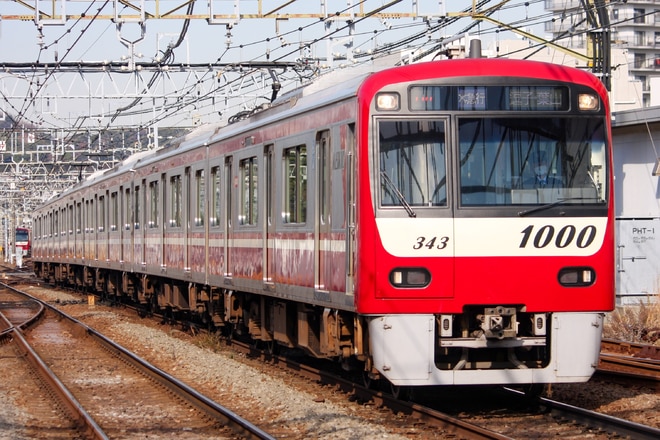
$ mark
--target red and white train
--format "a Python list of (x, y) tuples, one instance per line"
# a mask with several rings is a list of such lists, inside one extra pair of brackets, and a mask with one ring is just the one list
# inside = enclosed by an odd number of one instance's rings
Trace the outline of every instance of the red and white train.
[(313, 356), (336, 359), (398, 386), (466, 384), (534, 384), (587, 381), (597, 366), (604, 313), (614, 308), (614, 257), (612, 149), (607, 91), (594, 75), (575, 69), (535, 62), (498, 59), (460, 59), (396, 67), (329, 84), (321, 82), (283, 96), (264, 109), (231, 125), (200, 128), (169, 148), (136, 154), (111, 170), (97, 173), (43, 205), (34, 215), (33, 257), (36, 274), (51, 281), (137, 300), (146, 306), (248, 334), (268, 345), (302, 348)]
[(15, 228), (15, 242), (16, 254), (20, 253), (22, 257), (23, 256), (30, 256), (31, 252), (31, 248), (30, 231), (28, 228), (20, 227)]

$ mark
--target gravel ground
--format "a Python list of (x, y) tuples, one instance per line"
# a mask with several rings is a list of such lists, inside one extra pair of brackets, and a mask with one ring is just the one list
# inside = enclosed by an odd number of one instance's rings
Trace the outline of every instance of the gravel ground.
[[(75, 304), (65, 305), (70, 301), (80, 301), (80, 297), (31, 286), (27, 291), (41, 298), (59, 302), (67, 312), (116, 341), (165, 371), (185, 381), (196, 389), (261, 426), (278, 437), (301, 439), (377, 439), (437, 438), (429, 433), (425, 433), (413, 423), (386, 410), (378, 410), (372, 406), (349, 401), (346, 395), (301, 379), (292, 377), (290, 373), (272, 369), (259, 361), (247, 358), (218, 344), (209, 344), (209, 336), (192, 336), (168, 325), (159, 325), (155, 320), (141, 319), (132, 311), (119, 308), (110, 308), (99, 305)], [(660, 397), (655, 390), (604, 383), (593, 380), (586, 384), (571, 384), (553, 385), (551, 389), (553, 399), (660, 428)]]
[[(261, 362), (247, 358), (219, 344), (213, 344), (213, 349), (199, 345), (208, 345), (209, 336), (192, 336), (168, 325), (161, 325), (153, 319), (140, 319), (132, 310), (105, 307), (101, 305), (69, 304), (80, 301), (80, 296), (34, 287), (24, 289), (35, 296), (52, 302), (57, 301), (66, 312), (99, 331), (159, 368), (184, 381), (199, 391), (278, 437), (298, 439), (405, 439), (410, 437), (393, 432), (385, 426), (385, 418), (397, 418), (387, 410), (377, 411), (372, 407), (349, 401), (346, 396), (278, 370), (265, 372), (269, 367)], [(403, 430), (414, 436), (415, 428)]]

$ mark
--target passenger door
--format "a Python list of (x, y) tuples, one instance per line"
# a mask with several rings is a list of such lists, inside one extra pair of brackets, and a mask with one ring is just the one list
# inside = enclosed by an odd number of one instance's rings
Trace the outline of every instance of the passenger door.
[(317, 194), (315, 206), (316, 215), (315, 236), (315, 290), (327, 291), (330, 290), (330, 282), (332, 275), (331, 252), (332, 248), (331, 223), (331, 157), (330, 134), (329, 130), (325, 130), (317, 133), (316, 140), (317, 164), (316, 184)]

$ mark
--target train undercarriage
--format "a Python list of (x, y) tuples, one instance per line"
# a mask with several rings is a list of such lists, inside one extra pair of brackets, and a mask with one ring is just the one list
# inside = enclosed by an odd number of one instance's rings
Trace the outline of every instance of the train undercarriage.
[(35, 274), (50, 283), (96, 294), (109, 301), (128, 302), (139, 306), (142, 314), (159, 314), (176, 321), (213, 330), (218, 330), (228, 335), (248, 335), (252, 339), (274, 349), (281, 347), (302, 349), (310, 356), (340, 360), (345, 368), (353, 367), (357, 360), (365, 360), (366, 337), (361, 320), (354, 313), (300, 303), (252, 293), (149, 275), (67, 264), (35, 263)]
[[(274, 351), (283, 347), (300, 350), (311, 356), (337, 361), (347, 370), (360, 370), (369, 382), (382, 379), (395, 386), (476, 383), (499, 383), (530, 383), (572, 381), (570, 374), (564, 380), (557, 371), (557, 346), (553, 348), (552, 339), (562, 337), (560, 333), (553, 335), (551, 321), (562, 314), (527, 313), (524, 306), (467, 306), (462, 314), (361, 316), (351, 312), (315, 306), (258, 294), (170, 279), (162, 277), (66, 264), (35, 263), (35, 271), (38, 276), (52, 283), (99, 295), (109, 301), (134, 303), (145, 314), (155, 313), (182, 323), (219, 331), (228, 336), (247, 336), (264, 347)], [(595, 326), (587, 320), (595, 319), (590, 313), (573, 322), (569, 314), (564, 314), (568, 324), (576, 322), (581, 330)], [(589, 348), (599, 334), (588, 334), (581, 343)], [(592, 372), (588, 368), (575, 376), (576, 381), (587, 380)]]

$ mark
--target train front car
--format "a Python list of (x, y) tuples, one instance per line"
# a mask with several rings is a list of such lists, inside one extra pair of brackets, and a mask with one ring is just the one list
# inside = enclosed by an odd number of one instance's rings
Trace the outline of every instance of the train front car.
[(610, 119), (606, 91), (594, 75), (561, 66), (522, 61), (474, 59), (420, 64), (374, 74), (360, 89), (358, 269), (356, 293), (356, 311), (367, 318), (374, 370), (395, 385), (492, 384), (532, 384), (587, 381), (597, 366), (604, 313), (614, 308), (614, 248)]

